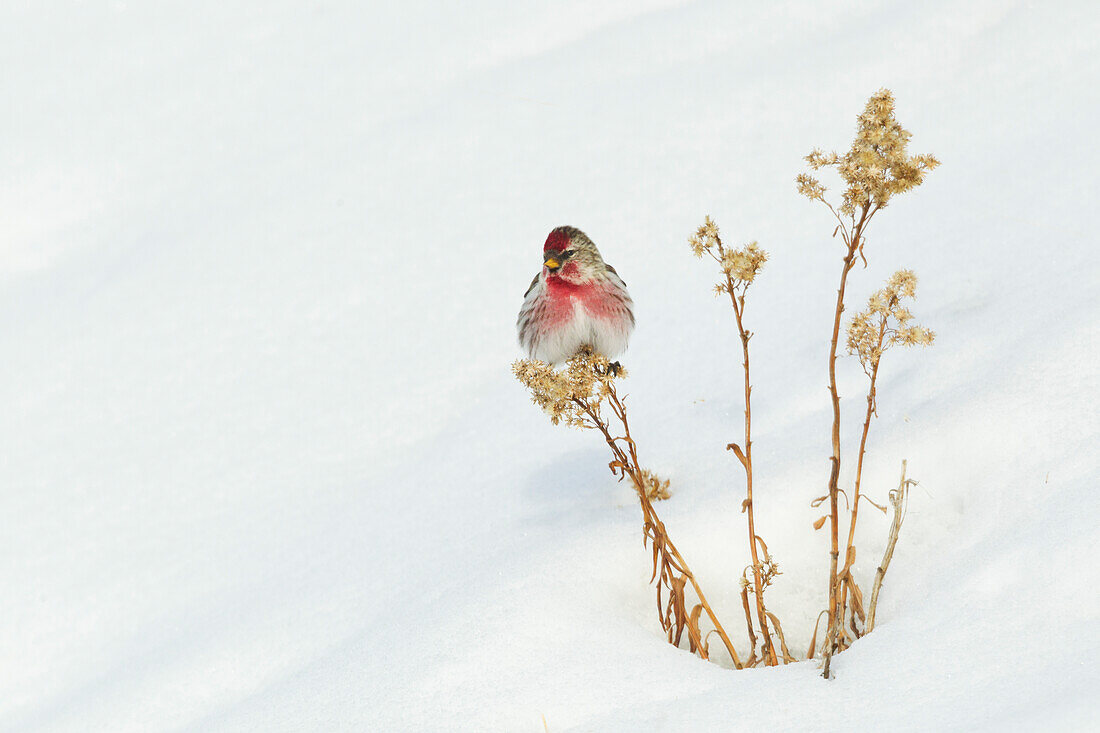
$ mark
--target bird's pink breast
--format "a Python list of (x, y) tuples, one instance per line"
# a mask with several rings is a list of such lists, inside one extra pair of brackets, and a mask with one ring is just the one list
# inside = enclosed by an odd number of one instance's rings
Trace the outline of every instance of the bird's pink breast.
[(549, 304), (549, 315), (553, 325), (558, 325), (573, 318), (575, 313), (575, 304), (579, 302), (591, 317), (609, 321), (616, 321), (622, 318), (622, 301), (613, 294), (611, 283), (574, 283), (557, 276), (549, 276), (547, 280), (547, 293)]
[(553, 364), (565, 361), (584, 345), (612, 358), (623, 352), (634, 325), (630, 299), (618, 279), (600, 278), (579, 284), (561, 277), (559, 273), (544, 272), (541, 278), (540, 291), (525, 309), (520, 312), (520, 339), (533, 357)]

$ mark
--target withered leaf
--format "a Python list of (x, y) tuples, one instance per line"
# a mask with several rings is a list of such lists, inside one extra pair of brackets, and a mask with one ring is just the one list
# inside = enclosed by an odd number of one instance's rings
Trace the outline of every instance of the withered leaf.
[(739, 445), (736, 443), (731, 443), (727, 445), (727, 450), (732, 450), (738, 458), (743, 465), (747, 468), (748, 466), (747, 460)]

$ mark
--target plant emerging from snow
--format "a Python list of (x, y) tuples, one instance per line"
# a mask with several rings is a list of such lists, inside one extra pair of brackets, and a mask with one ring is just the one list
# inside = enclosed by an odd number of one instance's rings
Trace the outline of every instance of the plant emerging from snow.
[[(686, 630), (690, 649), (706, 660), (710, 657), (708, 634), (703, 635), (700, 625), (701, 614), (706, 613), (736, 667), (740, 669), (743, 665), (731, 641), (708, 603), (700, 586), (670, 538), (652, 503), (653, 498), (667, 498), (669, 482), (640, 466), (635, 442), (631, 436), (624, 401), (618, 394), (614, 381), (626, 376), (625, 370), (602, 355), (583, 348), (559, 370), (542, 361), (526, 359), (513, 362), (513, 373), (531, 394), (533, 401), (548, 414), (553, 424), (564, 423), (575, 428), (599, 430), (612, 453), (611, 472), (620, 479), (629, 478), (638, 496), (642, 511), (645, 542), (652, 550), (653, 571), (650, 582), (656, 581), (659, 619), (670, 643), (678, 646)], [(689, 610), (688, 585), (692, 587), (698, 600)], [(605, 407), (611, 412), (616, 428), (603, 412)]]
[(875, 215), (889, 204), (893, 197), (911, 190), (923, 182), (925, 174), (939, 165), (938, 159), (928, 154), (909, 156), (907, 148), (911, 135), (896, 119), (894, 99), (889, 90), (883, 89), (872, 96), (858, 119), (857, 133), (848, 152), (842, 155), (814, 150), (804, 158), (811, 169), (834, 168), (846, 186), (836, 207), (825, 198), (827, 189), (815, 176), (804, 173), (795, 178), (799, 193), (826, 206), (838, 222), (833, 235), (841, 234), (845, 251), (834, 313), (834, 321), (828, 361), (829, 387), (833, 411), (832, 434), (832, 451), (828, 491), (831, 544), (829, 585), (828, 624), (825, 645), (824, 677), (828, 678), (832, 655), (841, 648), (843, 610), (841, 606), (842, 590), (838, 572), (839, 544), (839, 480), (841, 457), (840, 432), (840, 402), (836, 377), (836, 359), (847, 279), (858, 256), (866, 264), (864, 253), (866, 229)]
[[(877, 380), (882, 357), (887, 350), (896, 345), (908, 347), (931, 345), (935, 336), (934, 332), (912, 322), (912, 314), (902, 301), (915, 297), (917, 278), (911, 270), (898, 270), (888, 281), (885, 287), (872, 294), (865, 309), (853, 316), (848, 327), (847, 349), (849, 353), (856, 356), (869, 380), (865, 417), (858, 451), (846, 546), (844, 567), (838, 572), (838, 617), (835, 632), (835, 652), (847, 648), (854, 639), (871, 630), (878, 593), (901, 522), (900, 500), (892, 493), (891, 498), (895, 513), (888, 554), (875, 577), (875, 590), (869, 610), (865, 611), (862, 592), (853, 575), (853, 567), (856, 557), (855, 536), (860, 500), (866, 500), (885, 513), (885, 507), (878, 505), (861, 493), (862, 474), (870, 423), (876, 414)], [(903, 497), (907, 486), (903, 468), (902, 483), (898, 490)], [(822, 517), (816, 526), (820, 527), (826, 518)], [(824, 501), (828, 497), (819, 497), (817, 503)]]
[(753, 241), (740, 248), (727, 248), (722, 241), (717, 224), (707, 215), (704, 222), (689, 239), (689, 246), (696, 257), (708, 256), (718, 264), (723, 277), (714, 287), (716, 295), (726, 294), (730, 299), (743, 351), (744, 400), (745, 408), (743, 447), (734, 442), (726, 447), (735, 453), (745, 472), (746, 496), (741, 509), (747, 516), (747, 527), (751, 564), (743, 572), (741, 581), (742, 599), (751, 646), (747, 666), (754, 666), (757, 661), (756, 650), (757, 639), (748, 598), (750, 590), (755, 598), (756, 622), (762, 637), (761, 661), (770, 667), (778, 664), (778, 656), (772, 638), (772, 628), (780, 639), (784, 661), (790, 658), (778, 619), (765, 608), (764, 591), (780, 571), (763, 540), (756, 534), (753, 504), (753, 475), (751, 425), (751, 392), (749, 358), (749, 341), (752, 335), (744, 325), (747, 292), (769, 255)]

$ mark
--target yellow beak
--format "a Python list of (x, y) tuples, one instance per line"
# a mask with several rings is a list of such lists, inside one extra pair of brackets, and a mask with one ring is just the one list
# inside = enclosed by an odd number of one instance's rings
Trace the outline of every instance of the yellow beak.
[(560, 263), (556, 258), (550, 257), (545, 260), (544, 265), (548, 268), (552, 270), (556, 269), (560, 267)]

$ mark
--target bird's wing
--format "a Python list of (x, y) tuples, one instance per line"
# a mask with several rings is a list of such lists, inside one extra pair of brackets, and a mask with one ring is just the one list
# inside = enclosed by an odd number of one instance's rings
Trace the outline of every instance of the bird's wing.
[(620, 281), (625, 288), (626, 284), (618, 274), (614, 267), (609, 264), (605, 263), (606, 269), (616, 277)]
[(614, 267), (605, 263), (605, 266), (609, 274), (609, 279), (612, 283), (617, 285), (618, 296), (623, 302), (625, 308), (625, 312), (630, 321), (631, 326), (633, 327), (635, 320), (633, 312), (633, 302), (627, 290), (626, 284), (618, 274)]
[(538, 283), (541, 273), (535, 275), (530, 285), (523, 295), (525, 299), (530, 295), (531, 291), (535, 288)]

